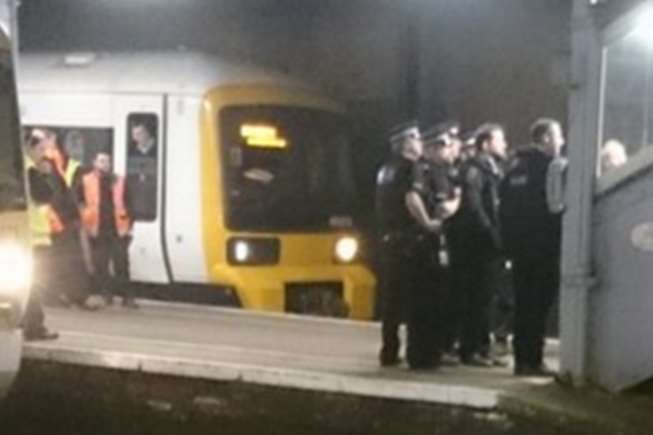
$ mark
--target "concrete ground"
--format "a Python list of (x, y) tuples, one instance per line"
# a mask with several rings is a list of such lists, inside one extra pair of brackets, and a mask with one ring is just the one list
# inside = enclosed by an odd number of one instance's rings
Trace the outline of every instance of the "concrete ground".
[[(551, 380), (513, 377), (511, 367), (486, 369), (463, 367), (446, 367), (430, 372), (412, 372), (403, 367), (386, 369), (378, 367), (377, 358), (380, 333), (379, 324), (260, 313), (210, 307), (147, 302), (138, 311), (114, 307), (98, 312), (89, 312), (67, 309), (48, 309), (48, 326), (61, 332), (62, 336), (58, 341), (29, 343), (25, 346), (24, 357), (29, 360), (207, 380), (235, 382), (369, 398), (409, 401), (473, 409), (483, 412), (505, 412), (555, 421), (562, 427), (568, 423), (604, 430), (608, 433), (650, 433), (653, 429), (653, 420), (648, 415), (653, 403), (646, 397), (611, 396), (599, 392), (571, 390), (560, 387)], [(547, 351), (550, 364), (556, 365), (557, 345), (549, 341)], [(593, 429), (587, 433), (599, 433)]]

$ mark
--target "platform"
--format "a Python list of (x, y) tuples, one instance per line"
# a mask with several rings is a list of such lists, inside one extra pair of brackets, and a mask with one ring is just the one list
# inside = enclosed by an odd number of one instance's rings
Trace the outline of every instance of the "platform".
[[(404, 367), (380, 368), (376, 362), (381, 330), (377, 323), (260, 313), (232, 309), (152, 302), (143, 302), (140, 310), (112, 307), (95, 313), (71, 309), (47, 309), (47, 324), (62, 334), (59, 340), (48, 342), (33, 342), (25, 345), (24, 358), (33, 361), (43, 361), (100, 368), (134, 371), (148, 374), (269, 386), (380, 399), (397, 400), (474, 409), (483, 412), (543, 413), (554, 419), (587, 421), (602, 427), (630, 425), (629, 417), (636, 427), (642, 421), (632, 405), (644, 400), (646, 410), (651, 403), (645, 399), (621, 399), (595, 392), (581, 392), (563, 388), (546, 379), (513, 377), (511, 367), (501, 368), (442, 367), (436, 371), (413, 372)], [(547, 344), (547, 360), (554, 367), (557, 362), (557, 342), (549, 340)]]

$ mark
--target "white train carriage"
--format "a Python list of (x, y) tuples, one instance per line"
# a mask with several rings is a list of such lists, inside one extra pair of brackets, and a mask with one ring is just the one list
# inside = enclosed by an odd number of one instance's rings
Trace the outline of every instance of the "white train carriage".
[[(328, 311), (339, 304), (354, 318), (370, 318), (374, 299), (374, 277), (359, 260), (358, 235), (351, 225), (354, 196), (346, 129), (341, 106), (294, 80), (275, 73), (239, 66), (210, 56), (188, 52), (150, 52), (144, 53), (28, 54), (21, 58), (19, 89), (23, 123), (27, 126), (57, 127), (69, 154), (88, 163), (95, 149), (109, 149), (113, 154), (116, 172), (127, 176), (136, 219), (130, 253), (131, 279), (138, 284), (173, 286), (178, 293), (210, 288), (215, 294), (230, 296), (245, 308), (298, 312)], [(153, 143), (138, 150), (143, 134), (153, 137)]]

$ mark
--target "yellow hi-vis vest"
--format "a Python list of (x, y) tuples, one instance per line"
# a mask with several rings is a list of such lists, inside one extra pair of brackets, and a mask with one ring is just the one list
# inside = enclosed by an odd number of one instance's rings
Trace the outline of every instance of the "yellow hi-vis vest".
[(62, 174), (68, 188), (72, 188), (73, 183), (75, 174), (81, 165), (79, 161), (69, 158), (67, 166), (65, 170), (64, 174)]

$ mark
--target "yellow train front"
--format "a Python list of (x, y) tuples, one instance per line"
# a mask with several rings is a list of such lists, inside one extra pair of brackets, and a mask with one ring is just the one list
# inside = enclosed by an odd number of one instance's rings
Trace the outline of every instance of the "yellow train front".
[[(98, 53), (25, 55), (19, 85), (25, 125), (55, 128), (71, 156), (89, 163), (95, 149), (112, 150), (116, 172), (126, 175), (136, 209), (133, 241), (130, 247), (130, 273), (135, 286), (173, 288), (179, 298), (199, 289), (233, 296), (242, 307), (250, 309), (370, 318), (373, 312), (375, 279), (361, 260), (360, 237), (353, 224), (353, 213), (356, 202), (346, 121), (341, 106), (301, 83), (273, 73), (235, 65), (213, 57), (188, 52), (150, 53)], [(138, 154), (138, 136), (153, 136), (148, 158)]]
[(351, 227), (355, 196), (350, 164), (350, 153), (345, 121), (337, 106), (327, 100), (303, 91), (266, 86), (214, 89), (205, 96), (205, 105), (202, 119), (203, 167), (204, 242), (213, 281), (234, 286), (244, 306), (270, 310), (341, 315), (347, 312), (357, 318), (371, 317), (374, 280), (367, 268), (361, 263), (360, 240)]

